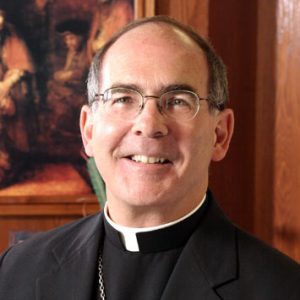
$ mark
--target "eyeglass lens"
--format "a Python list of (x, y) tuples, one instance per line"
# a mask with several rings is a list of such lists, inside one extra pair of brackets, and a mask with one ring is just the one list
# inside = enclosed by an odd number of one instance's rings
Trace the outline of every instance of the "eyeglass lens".
[[(158, 98), (154, 96), (143, 96), (137, 91), (125, 88), (113, 88), (106, 91), (103, 96), (103, 102), (105, 107), (105, 111), (113, 116), (127, 119), (131, 119), (137, 116), (140, 112), (148, 99), (153, 98)], [(197, 113), (199, 109), (199, 100), (197, 95), (191, 91), (183, 90), (174, 90), (162, 94), (156, 101), (158, 101), (158, 107), (162, 114), (175, 119), (192, 119)]]

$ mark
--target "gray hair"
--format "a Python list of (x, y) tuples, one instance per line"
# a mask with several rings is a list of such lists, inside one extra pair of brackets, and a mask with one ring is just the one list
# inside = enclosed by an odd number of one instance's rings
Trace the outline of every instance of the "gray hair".
[(88, 99), (89, 105), (94, 101), (95, 97), (99, 92), (99, 81), (102, 61), (105, 54), (112, 45), (122, 36), (127, 32), (133, 29), (149, 23), (160, 24), (164, 24), (179, 30), (189, 37), (201, 48), (205, 55), (208, 63), (209, 71), (208, 96), (210, 108), (217, 108), (218, 110), (222, 110), (227, 106), (228, 100), (228, 85), (226, 68), (221, 58), (216, 53), (211, 45), (191, 28), (167, 16), (156, 16), (147, 18), (135, 20), (124, 27), (116, 34), (100, 49), (98, 51), (94, 57), (90, 68), (87, 83)]

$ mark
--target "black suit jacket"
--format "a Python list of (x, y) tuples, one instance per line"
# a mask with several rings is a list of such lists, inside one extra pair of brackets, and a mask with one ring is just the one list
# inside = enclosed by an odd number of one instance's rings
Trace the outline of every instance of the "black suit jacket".
[[(197, 228), (184, 248), (160, 300), (300, 300), (300, 268), (298, 264), (234, 226), (223, 214), (209, 194), (206, 211)], [(103, 237), (103, 214), (99, 213), (70, 224), (36, 236), (31, 239), (13, 247), (4, 253), (0, 259), (0, 300), (92, 300), (96, 290), (95, 281), (97, 277), (97, 263), (99, 243)]]

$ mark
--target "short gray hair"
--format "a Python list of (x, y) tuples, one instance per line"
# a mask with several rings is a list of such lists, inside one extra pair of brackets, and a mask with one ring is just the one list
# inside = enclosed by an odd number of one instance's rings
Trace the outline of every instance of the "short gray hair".
[(178, 29), (189, 37), (201, 48), (205, 55), (208, 63), (209, 71), (208, 96), (210, 107), (222, 110), (227, 106), (228, 100), (228, 85), (226, 68), (221, 58), (216, 53), (211, 45), (191, 28), (167, 16), (156, 16), (137, 20), (136, 20), (128, 24), (124, 27), (110, 39), (107, 42), (96, 54), (93, 59), (89, 72), (87, 83), (88, 99), (89, 105), (93, 102), (95, 97), (99, 92), (99, 81), (102, 61), (105, 54), (112, 45), (122, 36), (127, 32), (133, 29), (148, 23), (160, 24), (164, 24)]

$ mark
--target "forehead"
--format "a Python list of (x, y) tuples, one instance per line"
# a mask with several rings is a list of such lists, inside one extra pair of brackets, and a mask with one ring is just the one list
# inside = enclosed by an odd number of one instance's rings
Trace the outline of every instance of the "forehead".
[(207, 60), (202, 50), (191, 38), (181, 31), (168, 25), (162, 24), (144, 24), (127, 32), (116, 41), (108, 50), (104, 56), (101, 67), (100, 79), (101, 85), (105, 84), (108, 80), (112, 81), (112, 77), (116, 80), (122, 79), (123, 81), (146, 80), (151, 79), (152, 82), (156, 80), (165, 81), (184, 81), (178, 83), (194, 84), (186, 81), (194, 81), (197, 76), (198, 83), (202, 82), (206, 85), (208, 75)]
[(81, 37), (71, 32), (65, 32), (67, 33), (63, 33), (65, 34), (63, 35), (65, 39), (78, 39)]

